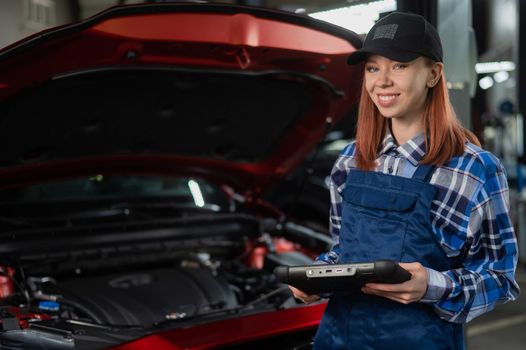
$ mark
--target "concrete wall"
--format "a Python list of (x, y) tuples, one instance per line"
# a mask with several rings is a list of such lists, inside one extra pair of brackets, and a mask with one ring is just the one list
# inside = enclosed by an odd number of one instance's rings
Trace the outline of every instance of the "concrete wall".
[[(4, 47), (29, 35), (35, 33), (52, 26), (64, 24), (72, 22), (74, 17), (72, 11), (73, 9), (71, 1), (67, 0), (0, 0), (0, 48)], [(33, 5), (41, 5), (49, 8), (48, 19), (45, 23), (37, 21), (31, 21), (28, 12), (28, 8)]]
[(21, 32), (19, 16), (20, 16), (22, 10), (21, 3), (17, 1), (7, 0), (0, 0), (0, 47), (3, 47), (23, 37), (23, 35)]
[[(488, 32), (488, 50), (480, 56), (482, 61), (516, 61), (518, 53), (518, 29), (517, 0), (489, 1)], [(517, 90), (516, 71), (510, 73), (511, 78), (503, 83), (496, 84), (487, 91), (487, 110), (493, 113), (498, 113), (498, 108), (501, 102), (506, 99), (511, 100), (516, 106), (517, 98)]]
[(472, 19), (471, 0), (440, 0), (437, 4), (437, 28), (441, 37), (444, 54), (444, 65), (447, 80), (450, 86), (449, 92), (451, 102), (463, 126), (467, 128), (471, 128), (471, 98), (474, 94), (474, 89), (476, 82), (475, 67), (476, 59), (476, 51), (474, 39), (472, 32)]

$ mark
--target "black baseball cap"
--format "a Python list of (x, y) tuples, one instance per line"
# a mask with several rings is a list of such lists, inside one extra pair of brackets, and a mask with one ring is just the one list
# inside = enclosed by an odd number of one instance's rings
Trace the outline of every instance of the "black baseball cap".
[(415, 14), (398, 12), (394, 12), (377, 21), (368, 33), (362, 47), (350, 55), (348, 59), (348, 64), (356, 64), (362, 62), (370, 54), (377, 54), (399, 62), (409, 62), (421, 56), (425, 56), (430, 58), (437, 62), (443, 62), (443, 52), (441, 42), (436, 28), (427, 21), (424, 17)]

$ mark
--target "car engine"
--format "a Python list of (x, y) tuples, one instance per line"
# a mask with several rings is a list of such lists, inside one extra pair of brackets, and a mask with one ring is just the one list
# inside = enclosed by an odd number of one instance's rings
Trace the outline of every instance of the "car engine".
[[(113, 273), (90, 277), (78, 278), (52, 283), (49, 278), (45, 279), (46, 283), (41, 283), (41, 278), (32, 278), (33, 285), (40, 284), (42, 288), (55, 292), (48, 295), (61, 295), (56, 300), (72, 309), (72, 318), (88, 317), (92, 321), (99, 324), (119, 326), (136, 326), (149, 327), (164, 320), (189, 317), (208, 312), (215, 309), (233, 308), (239, 305), (234, 291), (223, 278), (213, 275), (209, 268), (203, 267), (187, 267), (185, 268), (161, 268)], [(49, 294), (40, 292), (41, 297)]]
[[(86, 348), (101, 348), (127, 340), (132, 340), (158, 330), (186, 326), (254, 313), (281, 309), (297, 305), (287, 286), (280, 284), (272, 273), (276, 265), (297, 265), (310, 263), (312, 258), (297, 250), (298, 246), (282, 236), (289, 235), (289, 239), (301, 239), (306, 247), (317, 238), (301, 230), (299, 226), (290, 225), (278, 235), (262, 232), (261, 221), (241, 216), (234, 216), (222, 221), (200, 222), (196, 220), (186, 224), (185, 230), (171, 232), (170, 239), (157, 240), (159, 236), (165, 234), (164, 228), (152, 230), (136, 229), (131, 225), (110, 227), (111, 231), (91, 231), (98, 239), (93, 239), (82, 230), (84, 241), (81, 247), (72, 245), (65, 240), (43, 239), (42, 243), (27, 244), (20, 241), (18, 258), (6, 266), (0, 266), (4, 285), (0, 301), (0, 318), (4, 332), (0, 332), (0, 346), (12, 349), (47, 348), (72, 349), (86, 342)], [(126, 237), (121, 243), (114, 239), (107, 243), (101, 237)], [(75, 347), (71, 347), (71, 339), (75, 340)], [(68, 229), (66, 234), (76, 234)]]

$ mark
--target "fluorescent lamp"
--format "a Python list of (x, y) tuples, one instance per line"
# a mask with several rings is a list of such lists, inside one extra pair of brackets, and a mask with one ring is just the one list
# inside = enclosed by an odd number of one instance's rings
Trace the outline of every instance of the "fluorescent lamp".
[(205, 203), (204, 200), (199, 184), (194, 180), (189, 180), (188, 182), (188, 186), (189, 188), (195, 203), (197, 207), (203, 207)]
[(479, 80), (479, 85), (483, 90), (487, 90), (488, 89), (494, 85), (494, 83), (493, 79), (489, 76), (485, 76)]
[(364, 4), (355, 5), (326, 11), (317, 12), (309, 14), (311, 17), (325, 21), (353, 31), (359, 34), (363, 34), (367, 33), (378, 19), (380, 13), (395, 11), (397, 9), (396, 0), (383, 0), (379, 1), (375, 1)]
[(501, 83), (509, 79), (510, 75), (507, 71), (500, 71), (496, 73), (493, 76), (494, 81), (498, 83)]
[(511, 61), (501, 61), (499, 62), (488, 62), (478, 63), (475, 65), (475, 69), (478, 74), (497, 73), (495, 72), (506, 71), (511, 71), (515, 70), (515, 63)]

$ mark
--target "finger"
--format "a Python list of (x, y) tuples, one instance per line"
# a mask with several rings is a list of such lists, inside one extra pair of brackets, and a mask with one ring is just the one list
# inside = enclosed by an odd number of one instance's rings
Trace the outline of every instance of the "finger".
[(316, 301), (320, 299), (320, 296), (316, 294), (308, 294), (294, 287), (289, 285), (289, 289), (292, 291), (293, 295), (295, 298), (300, 300), (305, 303), (310, 303)]
[(408, 300), (396, 297), (397, 296), (387, 295), (384, 297), (386, 298), (396, 302), (403, 304), (408, 304), (412, 302), (411, 300)]
[(295, 297), (299, 299), (303, 298), (307, 298), (309, 295), (302, 291), (294, 287), (289, 285), (289, 288), (292, 292), (294, 296)]
[(386, 297), (388, 296), (398, 298), (404, 300), (409, 300), (414, 298), (414, 294), (410, 292), (392, 292), (380, 291), (372, 289), (366, 289), (366, 292), (374, 293), (376, 295)]
[(365, 294), (369, 294), (387, 298), (401, 303), (406, 304), (417, 301), (419, 299), (414, 293), (402, 292), (403, 293), (386, 292), (375, 290), (364, 287), (362, 290)]
[(399, 263), (400, 267), (401, 267), (409, 271), (410, 270), (416, 270), (420, 268), (421, 266), (421, 264), (417, 262), (407, 263), (401, 263), (403, 262)]
[(411, 289), (411, 285), (410, 281), (408, 281), (398, 284), (393, 284), (371, 283), (367, 283), (365, 286), (368, 288), (386, 292), (403, 292), (410, 291)]
[(303, 302), (303, 303), (308, 304), (312, 303), (320, 299), (320, 297), (316, 295), (310, 295), (310, 296), (303, 298), (297, 298)]
[(409, 269), (413, 269), (419, 264), (415, 262), (407, 263), (401, 262), (399, 263), (398, 263), (401, 267), (407, 270)]
[(311, 303), (316, 301), (320, 299), (320, 297), (316, 295), (314, 295), (308, 298), (303, 302), (307, 303)]

